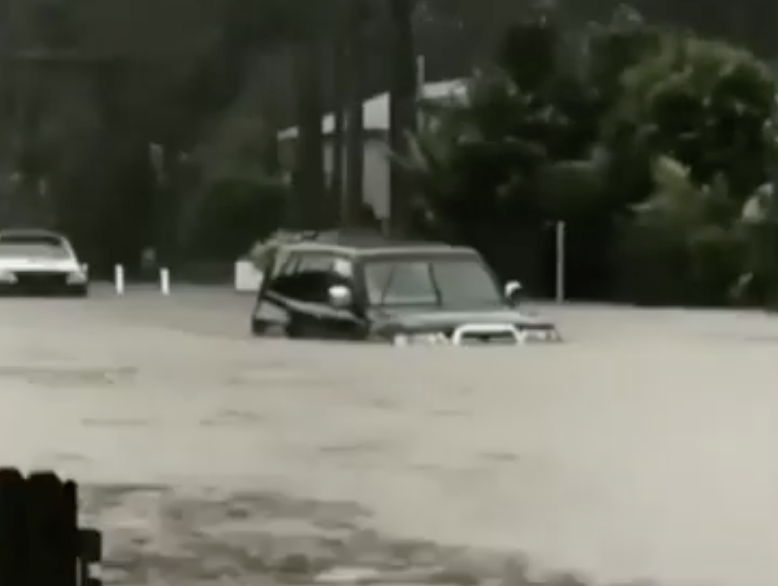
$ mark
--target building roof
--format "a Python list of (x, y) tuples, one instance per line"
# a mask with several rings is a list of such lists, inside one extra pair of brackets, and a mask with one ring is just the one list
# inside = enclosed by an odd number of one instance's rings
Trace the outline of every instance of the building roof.
[[(385, 132), (389, 130), (389, 93), (382, 93), (371, 98), (363, 103), (364, 119), (364, 130), (369, 131), (380, 131)], [(465, 97), (467, 89), (467, 81), (463, 79), (455, 79), (424, 84), (422, 99), (427, 100), (440, 100), (448, 98), (461, 99)], [(329, 113), (322, 120), (322, 131), (325, 136), (334, 134), (335, 128), (335, 113)], [(298, 127), (290, 127), (280, 132), (278, 136), (279, 140), (293, 140), (297, 138), (299, 133)]]

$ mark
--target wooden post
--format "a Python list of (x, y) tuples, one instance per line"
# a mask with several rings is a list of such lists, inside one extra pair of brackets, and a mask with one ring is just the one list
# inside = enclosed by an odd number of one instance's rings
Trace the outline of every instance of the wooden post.
[(555, 295), (557, 303), (564, 303), (566, 296), (566, 223), (560, 221), (555, 224), (556, 258), (555, 275)]
[(95, 564), (101, 563), (103, 549), (102, 536), (99, 531), (92, 529), (80, 529), (79, 534), (78, 575), (79, 579), (78, 586), (102, 586), (102, 581), (99, 576), (93, 575), (93, 569)]
[(25, 480), (20, 472), (16, 469), (4, 468), (0, 470), (0, 584), (27, 584), (25, 545), (20, 537), (23, 533), (26, 523), (25, 484)]
[(76, 586), (76, 578), (75, 553), (72, 549), (76, 527), (67, 523), (72, 514), (66, 513), (63, 482), (52, 472), (37, 472), (30, 475), (25, 482), (26, 527), (21, 540), (26, 543), (24, 555), (27, 566), (26, 571), (29, 586)]
[(99, 561), (101, 551), (99, 536), (95, 539), (96, 532), (78, 530), (78, 500), (77, 487), (74, 482), (61, 479), (54, 473), (49, 471), (32, 473), (26, 479), (17, 469), (0, 469), (0, 584), (13, 584), (17, 586), (97, 586), (100, 582), (90, 577), (90, 564)]

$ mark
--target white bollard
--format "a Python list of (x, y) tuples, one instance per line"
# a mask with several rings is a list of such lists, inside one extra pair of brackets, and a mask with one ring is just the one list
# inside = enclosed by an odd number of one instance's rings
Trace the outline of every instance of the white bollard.
[(165, 268), (160, 268), (160, 285), (161, 293), (166, 296), (170, 294), (170, 274), (169, 269)]
[(120, 265), (116, 265), (114, 279), (115, 277), (115, 289), (117, 295), (123, 295), (125, 291), (125, 281), (124, 268)]

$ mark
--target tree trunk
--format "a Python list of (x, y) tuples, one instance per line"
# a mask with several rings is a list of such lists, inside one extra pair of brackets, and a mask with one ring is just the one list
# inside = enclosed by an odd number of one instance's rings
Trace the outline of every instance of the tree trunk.
[(414, 131), (416, 126), (416, 60), (412, 19), (413, 15), (414, 0), (388, 0), (390, 4), (389, 53), (391, 57), (390, 118), (390, 130), (389, 143), (393, 155), (390, 165), (390, 232), (396, 236), (404, 236), (411, 227), (412, 201), (411, 187), (406, 173), (397, 159), (405, 159), (408, 155), (408, 147), (407, 134)]
[(321, 82), (322, 68), (322, 48), (321, 37), (315, 26), (310, 37), (300, 40), (295, 59), (299, 134), (296, 154), (295, 185), (296, 214), (293, 220), (295, 227), (305, 229), (317, 229), (322, 225), (326, 190), (324, 176), (323, 143), (322, 127), (323, 101)]
[(344, 184), (346, 133), (346, 123), (345, 108), (342, 101), (338, 99), (336, 108), (334, 112), (334, 132), (331, 143), (332, 154), (331, 159), (332, 168), (329, 187), (329, 202), (332, 208), (331, 216), (338, 224), (343, 216), (344, 200)]
[(363, 106), (364, 52), (362, 32), (362, 11), (361, 0), (349, 0), (348, 13), (347, 73), (348, 79), (348, 89), (346, 123), (346, 180), (345, 199), (342, 206), (341, 227), (346, 228), (359, 227), (364, 198), (363, 188), (364, 184), (364, 117)]
[(340, 222), (344, 214), (344, 178), (346, 134), (346, 107), (348, 92), (347, 50), (348, 46), (346, 39), (349, 24), (347, 6), (346, 2), (340, 1), (335, 4), (333, 8), (337, 11), (332, 42), (332, 60), (330, 69), (333, 76), (333, 95), (334, 127), (331, 142), (331, 170), (329, 186), (329, 204), (331, 208), (330, 218), (336, 223)]

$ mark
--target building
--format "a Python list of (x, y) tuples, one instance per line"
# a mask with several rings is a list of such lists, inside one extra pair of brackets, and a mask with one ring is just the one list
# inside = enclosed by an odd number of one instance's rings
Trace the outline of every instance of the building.
[[(384, 93), (373, 97), (364, 102), (365, 153), (364, 160), (364, 200), (372, 209), (378, 219), (387, 219), (389, 212), (389, 167), (388, 154), (389, 108), (389, 93)], [(423, 89), (422, 100), (464, 99), (467, 83), (461, 79), (427, 83)], [(331, 113), (322, 118), (322, 129), (325, 141), (325, 172), (329, 175), (333, 168), (333, 142), (335, 127), (335, 115)], [(293, 146), (298, 136), (298, 128), (293, 127), (283, 130), (279, 135), (282, 152), (290, 153), (292, 149), (284, 146)]]

